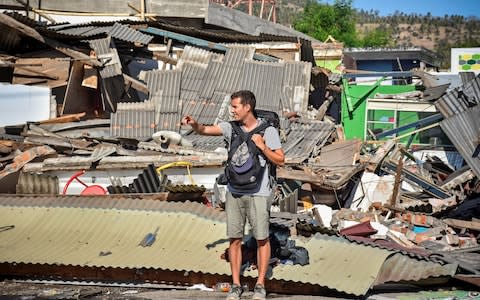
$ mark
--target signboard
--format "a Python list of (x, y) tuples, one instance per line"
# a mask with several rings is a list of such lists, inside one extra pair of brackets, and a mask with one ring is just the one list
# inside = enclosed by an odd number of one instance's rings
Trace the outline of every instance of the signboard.
[(480, 73), (480, 48), (451, 48), (451, 70), (453, 73), (464, 72), (475, 72), (476, 74)]

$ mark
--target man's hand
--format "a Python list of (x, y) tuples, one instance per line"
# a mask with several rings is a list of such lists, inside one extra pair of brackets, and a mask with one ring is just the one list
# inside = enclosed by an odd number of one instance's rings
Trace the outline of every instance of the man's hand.
[(202, 135), (216, 135), (214, 136), (222, 135), (222, 131), (220, 127), (217, 125), (204, 125), (197, 122), (192, 116), (188, 115), (185, 115), (181, 120), (181, 124), (184, 125), (190, 125), (195, 132)]
[(251, 138), (252, 140), (259, 149), (263, 152), (265, 150), (266, 146), (264, 138), (260, 135), (258, 134), (253, 134), (252, 138)]
[(182, 125), (189, 125), (193, 127), (197, 124), (196, 120), (191, 117), (190, 115), (187, 115), (183, 117), (181, 121)]

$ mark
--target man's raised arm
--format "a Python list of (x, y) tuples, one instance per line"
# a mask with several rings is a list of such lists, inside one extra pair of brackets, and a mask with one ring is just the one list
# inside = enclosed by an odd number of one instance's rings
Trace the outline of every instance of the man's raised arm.
[(193, 118), (189, 115), (183, 117), (181, 123), (184, 125), (190, 125), (195, 132), (202, 135), (210, 135), (217, 136), (222, 135), (222, 129), (217, 125), (204, 125), (199, 123)]

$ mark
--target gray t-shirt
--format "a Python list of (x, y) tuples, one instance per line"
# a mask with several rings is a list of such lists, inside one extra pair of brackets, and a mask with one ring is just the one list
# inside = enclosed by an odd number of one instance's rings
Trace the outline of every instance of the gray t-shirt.
[[(227, 187), (228, 191), (235, 194), (247, 194), (257, 196), (268, 196), (272, 195), (272, 187), (270, 183), (268, 165), (266, 166), (261, 182), (260, 187), (257, 191), (253, 191), (237, 190), (228, 184)], [(276, 128), (269, 126), (265, 131), (263, 137), (264, 137), (266, 146), (272, 150), (276, 150), (282, 148), (280, 137), (278, 132)], [(221, 129), (225, 139), (228, 143), (228, 147), (231, 145), (232, 127), (229, 122), (220, 122), (218, 125)], [(263, 166), (267, 163), (264, 157), (261, 154), (259, 157), (261, 165)], [(262, 120), (257, 119), (257, 126), (261, 124)], [(242, 130), (246, 130), (241, 126)]]

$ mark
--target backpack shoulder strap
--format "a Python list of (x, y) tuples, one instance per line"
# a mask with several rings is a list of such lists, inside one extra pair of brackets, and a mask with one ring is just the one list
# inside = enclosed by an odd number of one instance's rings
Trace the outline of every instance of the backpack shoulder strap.
[(247, 137), (245, 136), (247, 135), (241, 128), (237, 121), (230, 121), (230, 122), (232, 129), (232, 134), (231, 139), (233, 140), (234, 138), (241, 137), (239, 138), (243, 141), (246, 141)]
[(263, 135), (265, 130), (272, 125), (262, 122), (261, 124), (248, 133), (250, 135), (248, 136), (253, 136), (253, 134), (258, 134), (256, 133)]

